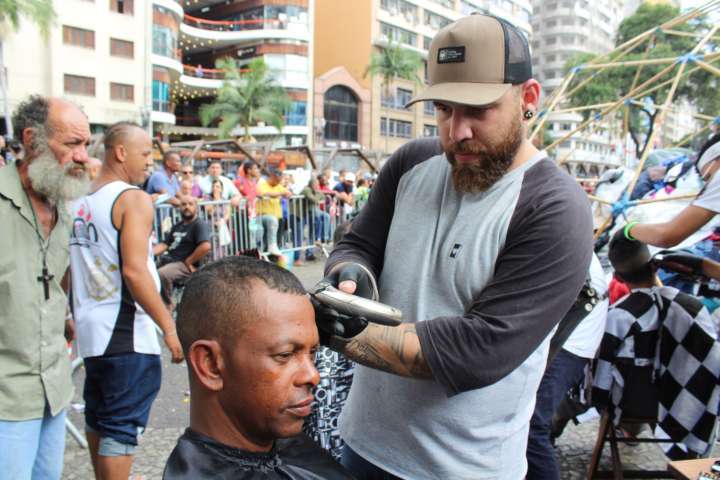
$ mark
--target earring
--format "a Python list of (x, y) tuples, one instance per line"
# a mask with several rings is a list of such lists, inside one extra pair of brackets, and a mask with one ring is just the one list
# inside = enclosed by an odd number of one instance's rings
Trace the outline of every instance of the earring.
[(533, 117), (534, 113), (533, 111), (529, 110), (528, 110), (524, 112), (524, 117), (526, 120), (530, 120)]

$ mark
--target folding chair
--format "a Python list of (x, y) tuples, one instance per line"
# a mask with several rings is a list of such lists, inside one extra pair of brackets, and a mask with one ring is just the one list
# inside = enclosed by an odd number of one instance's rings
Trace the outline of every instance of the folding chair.
[[(588, 479), (612, 478), (616, 480), (627, 478), (653, 479), (658, 478), (675, 478), (668, 470), (646, 470), (624, 469), (618, 446), (619, 443), (675, 443), (671, 440), (650, 438), (630, 438), (618, 437), (616, 433), (614, 409), (610, 407), (603, 414), (600, 421), (599, 431), (588, 468)], [(629, 362), (621, 362), (616, 365), (624, 379), (623, 397), (620, 406), (622, 410), (621, 422), (625, 425), (649, 424), (653, 430), (657, 420), (657, 414), (659, 393), (656, 385), (652, 383), (653, 371), (653, 366), (639, 367)], [(598, 470), (603, 450), (608, 442), (610, 446), (612, 470)]]

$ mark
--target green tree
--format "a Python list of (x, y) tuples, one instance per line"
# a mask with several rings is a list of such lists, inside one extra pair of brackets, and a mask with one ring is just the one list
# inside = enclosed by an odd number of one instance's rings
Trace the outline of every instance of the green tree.
[[(640, 74), (635, 85), (640, 85), (666, 68), (668, 64), (655, 65), (610, 67), (600, 73), (596, 73), (592, 80), (572, 95), (570, 102), (572, 106), (581, 106), (615, 101), (629, 92), (639, 68)], [(644, 105), (628, 104), (628, 130), (636, 148), (636, 154), (639, 158), (647, 148), (655, 120), (660, 111), (652, 105), (663, 105), (671, 87), (667, 86), (651, 93), (641, 100)], [(717, 77), (701, 69), (681, 80), (674, 99), (685, 99), (693, 103), (701, 113), (717, 115), (720, 104), (720, 95), (717, 89)], [(663, 24), (679, 15), (679, 9), (669, 4), (651, 4), (643, 3), (633, 15), (623, 20), (619, 27), (616, 44), (620, 45), (642, 33)], [(665, 58), (677, 58), (690, 52), (698, 42), (699, 37), (683, 36), (668, 34), (658, 30), (650, 44), (643, 42), (619, 61)], [(673, 27), (673, 30), (697, 34), (707, 32), (708, 27), (706, 21), (701, 19)], [(569, 59), (567, 66), (568, 70), (591, 61), (595, 56), (586, 54), (582, 54)], [(575, 85), (587, 77), (592, 71), (580, 70)], [(586, 111), (582, 113), (586, 118), (594, 112)], [(617, 115), (624, 116), (624, 109), (619, 109)], [(707, 48), (716, 48), (711, 43)], [(664, 80), (672, 78), (670, 74)], [(693, 66), (689, 64), (686, 70)]]
[(261, 121), (274, 126), (280, 133), (284, 124), (284, 116), (291, 104), (290, 99), (285, 90), (274, 82), (271, 76), (267, 65), (261, 57), (256, 58), (249, 62), (246, 68), (240, 68), (234, 59), (228, 57), (217, 60), (215, 67), (224, 71), (224, 80), (213, 103), (201, 105), (199, 112), (201, 121), (206, 126), (219, 119), (219, 138), (226, 138), (237, 127), (243, 128), (244, 132), (243, 141), (250, 141), (250, 127)]
[[(370, 62), (366, 69), (364, 76), (380, 76), (384, 96), (389, 99), (392, 95), (390, 89), (391, 84), (397, 79), (402, 79), (411, 81), (418, 86), (423, 83), (418, 73), (423, 65), (421, 56), (416, 52), (407, 49), (398, 44), (391, 42), (378, 52), (374, 52), (371, 57)], [(387, 152), (387, 140), (389, 136), (385, 135), (385, 149)]]
[(9, 24), (12, 30), (17, 30), (20, 25), (20, 21), (21, 17), (25, 17), (36, 24), (39, 28), (43, 36), (47, 36), (55, 17), (55, 12), (52, 5), (52, 0), (0, 0), (0, 93), (3, 97), (3, 106), (6, 130), (9, 137), (13, 137), (6, 80), (3, 50), (3, 39), (4, 33), (9, 31), (5, 26)]

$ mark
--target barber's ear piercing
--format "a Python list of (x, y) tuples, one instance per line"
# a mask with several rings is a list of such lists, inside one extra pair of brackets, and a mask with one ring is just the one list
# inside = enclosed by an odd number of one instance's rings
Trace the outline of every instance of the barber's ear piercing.
[(528, 110), (524, 112), (524, 117), (526, 120), (530, 120), (533, 117), (534, 113), (533, 111), (529, 110)]

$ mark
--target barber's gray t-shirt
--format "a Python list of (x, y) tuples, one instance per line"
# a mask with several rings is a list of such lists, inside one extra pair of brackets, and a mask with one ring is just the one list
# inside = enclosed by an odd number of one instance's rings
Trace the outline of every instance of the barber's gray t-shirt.
[(521, 479), (526, 473), (525, 456), (529, 421), (534, 408), (535, 395), (546, 364), (550, 333), (571, 306), (583, 283), (592, 253), (592, 226), (588, 200), (574, 181), (541, 153), (506, 175), (484, 193), (460, 194), (453, 187), (450, 167), (436, 139), (414, 140), (396, 152), (382, 170), (366, 205), (328, 261), (328, 270), (339, 262), (352, 261), (366, 265), (379, 279), (380, 301), (402, 309), (406, 322), (416, 322), (423, 353), (434, 375), (434, 380), (410, 379), (359, 366), (341, 418), (341, 434), (349, 446), (368, 461), (404, 479)]

